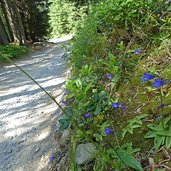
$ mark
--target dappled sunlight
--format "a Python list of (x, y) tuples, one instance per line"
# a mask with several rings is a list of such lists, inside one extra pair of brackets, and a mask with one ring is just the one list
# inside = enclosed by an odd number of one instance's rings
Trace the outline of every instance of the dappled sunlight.
[(51, 130), (49, 129), (51, 128), (46, 128), (42, 130), (41, 131), (38, 137), (35, 138), (34, 142), (43, 140), (44, 139), (48, 137), (49, 135)]
[[(12, 154), (8, 156), (10, 160), (17, 158), (12, 164), (16, 166), (14, 170), (18, 171), (21, 170), (29, 170), (25, 166), (30, 162), (32, 166), (29, 169), (33, 168), (44, 169), (46, 168), (49, 162), (49, 157), (52, 152), (54, 145), (49, 143), (53, 137), (53, 130), (52, 128), (56, 122), (57, 117), (61, 114), (56, 104), (33, 82), (13, 65), (7, 65), (0, 69), (0, 136), (2, 137), (0, 140), (0, 149), (4, 149), (9, 146), (12, 150)], [(60, 102), (62, 98), (63, 94), (63, 89), (65, 85), (65, 80), (68, 73), (65, 63), (61, 56), (64, 53), (63, 50), (56, 48), (59, 46), (54, 46), (52, 49), (34, 54), (23, 61), (16, 63), (21, 67), (27, 72), (44, 88), (50, 93), (53, 94), (57, 101)], [(0, 157), (3, 158), (4, 154), (3, 150), (0, 153)], [(1, 162), (4, 160), (0, 161), (0, 165), (6, 164)], [(42, 163), (39, 165), (36, 163)], [(17, 153), (14, 151), (18, 151)]]

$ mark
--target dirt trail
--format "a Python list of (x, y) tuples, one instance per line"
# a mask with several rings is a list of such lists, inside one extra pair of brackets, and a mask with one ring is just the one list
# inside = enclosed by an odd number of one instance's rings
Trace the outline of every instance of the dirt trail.
[[(53, 134), (58, 125), (56, 123), (61, 111), (58, 108), (45, 93), (40, 90), (40, 88), (31, 81), (13, 65), (7, 65), (0, 68), (0, 171), (47, 171), (50, 163), (49, 158), (55, 148), (55, 143)], [(61, 58), (64, 52), (60, 47), (60, 45), (56, 45), (48, 49), (33, 54), (19, 62), (16, 63), (30, 74), (36, 80), (48, 91), (52, 93), (60, 102), (64, 89), (65, 81), (68, 71), (66, 67), (65, 61)]]

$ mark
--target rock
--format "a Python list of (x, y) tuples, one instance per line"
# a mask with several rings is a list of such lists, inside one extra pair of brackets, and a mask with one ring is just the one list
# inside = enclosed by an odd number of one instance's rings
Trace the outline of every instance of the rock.
[(77, 146), (76, 153), (76, 161), (78, 165), (81, 165), (88, 161), (89, 161), (95, 157), (95, 153), (97, 152), (97, 149), (95, 145), (91, 143), (86, 143), (88, 144), (80, 144)]
[(70, 138), (71, 131), (68, 129), (69, 130), (64, 130), (64, 132), (63, 132), (61, 137), (59, 141), (60, 145), (63, 146), (67, 144), (67, 142)]
[(34, 149), (34, 153), (38, 153), (36, 152), (40, 151), (40, 147), (35, 146), (33, 147)]

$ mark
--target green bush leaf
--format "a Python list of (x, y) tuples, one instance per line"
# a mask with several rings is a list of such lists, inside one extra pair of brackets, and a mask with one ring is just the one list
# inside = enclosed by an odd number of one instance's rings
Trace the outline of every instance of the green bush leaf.
[(98, 104), (94, 113), (96, 115), (100, 113), (102, 109), (100, 105), (101, 104)]
[(154, 138), (156, 136), (156, 132), (152, 131), (148, 132), (144, 137), (145, 138)]
[(166, 143), (165, 144), (167, 149), (171, 148), (171, 137), (166, 137)]
[(137, 160), (129, 154), (122, 150), (119, 150), (118, 153), (119, 156), (117, 157), (119, 158), (127, 165), (131, 167), (132, 168), (133, 168), (139, 171), (143, 171), (143, 169), (139, 161)]

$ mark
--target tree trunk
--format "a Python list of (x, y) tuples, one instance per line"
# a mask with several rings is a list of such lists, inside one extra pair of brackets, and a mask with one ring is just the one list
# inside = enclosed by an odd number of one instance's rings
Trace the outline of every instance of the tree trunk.
[(20, 14), (17, 7), (16, 0), (3, 0), (5, 4), (6, 10), (8, 17), (8, 19), (10, 24), (14, 39), (14, 43), (19, 44), (24, 44), (26, 43), (26, 39), (23, 25), (22, 23)]
[(9, 44), (8, 36), (7, 36), (4, 25), (0, 16), (0, 44), (7, 45), (5, 44)]
[(5, 29), (7, 33), (9, 40), (9, 42), (13, 42), (14, 40), (13, 36), (9, 22), (8, 17), (5, 6), (5, 3), (2, 1), (0, 1), (0, 8), (2, 19), (2, 20), (4, 23)]

